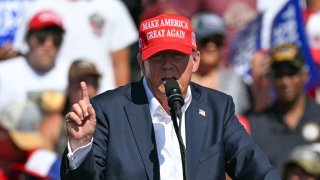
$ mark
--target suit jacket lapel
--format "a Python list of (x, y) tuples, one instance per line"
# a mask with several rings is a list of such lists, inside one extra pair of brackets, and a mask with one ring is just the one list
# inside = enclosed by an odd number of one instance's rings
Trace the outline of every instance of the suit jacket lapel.
[[(130, 125), (137, 145), (149, 179), (160, 179), (160, 169), (158, 159), (155, 137), (154, 136), (154, 131), (146, 94), (141, 80), (138, 84), (133, 84), (131, 88), (126, 94), (127, 98), (132, 102), (125, 106), (125, 110), (127, 114), (128, 120)], [(206, 126), (207, 116), (199, 111), (209, 112), (208, 107), (204, 105), (199, 102), (200, 96), (201, 94), (191, 85), (192, 93), (192, 101), (189, 107), (186, 112), (186, 136), (187, 146), (186, 144), (187, 152), (187, 159), (188, 175), (189, 179), (196, 179), (196, 174), (198, 170), (198, 163), (200, 158)]]
[(207, 106), (203, 105), (199, 102), (200, 94), (198, 91), (194, 91), (194, 89), (191, 85), (192, 91), (192, 101), (186, 112), (186, 116), (185, 114), (186, 120), (186, 138), (187, 146), (186, 144), (187, 154), (187, 161), (188, 175), (189, 179), (196, 179), (196, 174), (198, 170), (198, 163), (200, 158), (201, 152), (203, 145), (203, 141), (205, 134), (206, 125), (207, 121), (205, 112), (209, 112)]
[(157, 153), (156, 142), (155, 140), (153, 126), (145, 90), (144, 91), (142, 80), (139, 83), (132, 85), (131, 89), (126, 93), (127, 98), (128, 98), (133, 102), (125, 106), (125, 110), (127, 114), (128, 120), (135, 139), (137, 145), (149, 179), (160, 179), (160, 171)]

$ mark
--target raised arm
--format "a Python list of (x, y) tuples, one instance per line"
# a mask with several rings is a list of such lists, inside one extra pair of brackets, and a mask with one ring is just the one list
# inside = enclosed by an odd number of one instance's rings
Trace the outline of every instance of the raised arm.
[(87, 86), (85, 82), (81, 82), (82, 95), (82, 99), (77, 103), (73, 104), (71, 110), (66, 116), (67, 131), (69, 136), (70, 144), (72, 152), (73, 151), (80, 147), (85, 145), (89, 143), (93, 136), (94, 131), (96, 126), (96, 115), (94, 110), (92, 106), (92, 104), (90, 104), (90, 99), (88, 93)]

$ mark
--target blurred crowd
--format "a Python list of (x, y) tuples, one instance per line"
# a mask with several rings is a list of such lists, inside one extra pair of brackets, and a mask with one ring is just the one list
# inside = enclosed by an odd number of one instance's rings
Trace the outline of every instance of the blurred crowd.
[(201, 57), (200, 69), (191, 77), (193, 81), (203, 86), (221, 91), (231, 96), (235, 104), (235, 112), (243, 126), (269, 157), (271, 162), (285, 179), (320, 179), (320, 33), (320, 0), (299, 0), (303, 23), (303, 27), (317, 74), (317, 83), (310, 88), (305, 88), (310, 77), (310, 67), (306, 66), (304, 51), (299, 45), (291, 42), (284, 42), (273, 48), (261, 48), (252, 53), (247, 61), (250, 65), (250, 75), (253, 83), (248, 84), (230, 61), (231, 45), (242, 30), (260, 14), (267, 14), (269, 10), (277, 6), (281, 7), (287, 0), (224, 0), (82, 0), (0, 0), (0, 152), (0, 180), (13, 179), (60, 179), (59, 171), (62, 155), (67, 143), (67, 136), (64, 118), (73, 103), (81, 98), (80, 81), (86, 81), (90, 97), (140, 79), (141, 75), (136, 56), (139, 48), (138, 27), (140, 21), (164, 13), (183, 15), (191, 19)]

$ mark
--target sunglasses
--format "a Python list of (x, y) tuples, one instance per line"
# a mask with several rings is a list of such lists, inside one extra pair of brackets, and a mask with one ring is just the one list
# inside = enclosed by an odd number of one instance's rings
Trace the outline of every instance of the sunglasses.
[(288, 66), (284, 66), (280, 67), (275, 67), (273, 71), (273, 74), (275, 78), (281, 78), (286, 76), (291, 77), (292, 77), (299, 74), (300, 73), (300, 69), (294, 67)]
[(54, 45), (57, 47), (59, 47), (60, 46), (62, 42), (63, 36), (62, 32), (50, 30), (37, 30), (39, 31), (35, 31), (31, 34), (34, 35), (36, 37), (37, 41), (41, 44), (43, 44), (48, 37), (52, 37)]
[(199, 48), (202, 48), (206, 46), (206, 44), (209, 44), (207, 43), (212, 42), (219, 48), (223, 45), (224, 37), (225, 36), (217, 35), (213, 35), (205, 38), (199, 39), (197, 42), (197, 46), (198, 44)]

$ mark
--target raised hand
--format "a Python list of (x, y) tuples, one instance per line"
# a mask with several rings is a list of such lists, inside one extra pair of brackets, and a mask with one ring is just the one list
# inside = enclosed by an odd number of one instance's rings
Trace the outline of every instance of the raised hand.
[(81, 85), (82, 93), (82, 98), (79, 102), (72, 105), (71, 111), (67, 114), (65, 120), (66, 118), (67, 131), (69, 136), (71, 148), (72, 151), (76, 150), (76, 149), (89, 143), (93, 135), (96, 125), (96, 117), (95, 112), (91, 104), (90, 103), (90, 99), (88, 93), (87, 86), (85, 82), (81, 82), (80, 85)]
[(265, 77), (270, 71), (270, 60), (268, 54), (265, 53), (267, 52), (258, 51), (254, 53), (252, 57), (252, 74), (253, 78), (257, 79)]
[(13, 48), (12, 47), (11, 43), (5, 43), (2, 45), (0, 45), (1, 46), (0, 49), (0, 61), (9, 59), (15, 57), (19, 55), (21, 55), (21, 53), (17, 51)]

